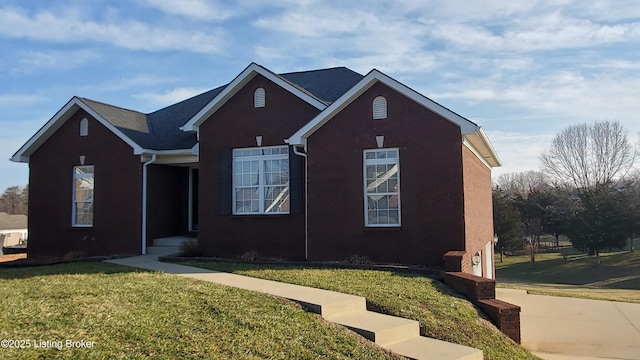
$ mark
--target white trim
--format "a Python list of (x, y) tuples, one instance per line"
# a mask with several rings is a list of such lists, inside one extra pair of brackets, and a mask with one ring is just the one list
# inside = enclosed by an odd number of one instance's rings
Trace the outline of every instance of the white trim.
[(134, 154), (142, 154), (144, 150), (137, 144), (88, 106), (79, 97), (74, 97), (63, 107), (18, 150), (9, 160), (16, 162), (29, 162), (29, 156), (64, 124), (74, 114), (81, 108), (127, 144), (132, 147)]
[[(400, 184), (401, 180), (400, 173), (400, 148), (378, 148), (376, 149), (363, 149), (363, 162), (362, 166), (363, 176), (364, 218), (364, 226), (369, 228), (390, 227), (402, 227), (401, 194), (401, 188)], [(397, 178), (397, 198), (398, 224), (370, 224), (368, 214), (368, 196), (369, 198), (368, 188), (371, 187), (375, 188), (388, 179), (394, 174), (389, 174), (386, 178), (382, 178), (367, 186), (367, 165), (385, 165), (395, 163)], [(396, 151), (397, 157), (395, 158), (371, 159), (366, 158), (367, 153), (374, 153), (379, 151)], [(389, 193), (382, 193), (381, 195), (385, 196), (389, 195)], [(388, 161), (392, 159), (395, 161)]]
[[(72, 171), (73, 171), (72, 178), (72, 199), (71, 226), (74, 228), (89, 228), (93, 227), (94, 219), (94, 211), (92, 208), (91, 217), (91, 224), (78, 224), (76, 218), (77, 212), (76, 205), (80, 202), (76, 198), (76, 179), (90, 178), (93, 180), (91, 186), (92, 184), (91, 204), (93, 208), (95, 201), (95, 165), (80, 165), (78, 166), (73, 166)], [(77, 168), (91, 168), (91, 176), (87, 176), (88, 173), (77, 174), (76, 171)], [(86, 201), (81, 201), (84, 203), (89, 203)]]
[(373, 99), (372, 104), (372, 109), (373, 119), (378, 120), (383, 119), (387, 119), (388, 117), (387, 105), (387, 101), (385, 97), (383, 96), (377, 96)]
[(141, 240), (142, 245), (141, 254), (144, 255), (146, 254), (147, 240), (147, 200), (148, 196), (147, 192), (148, 188), (147, 184), (148, 180), (148, 165), (154, 163), (158, 155), (153, 153), (151, 159), (143, 164), (142, 195), (142, 231)]
[(463, 146), (467, 147), (482, 163), (484, 165), (488, 168), (491, 169), (492, 167), (483, 156), (479, 152), (468, 140), (466, 137), (463, 137)]
[(307, 152), (306, 146), (303, 153), (299, 151), (296, 146), (292, 147), (294, 155), (302, 156), (304, 158), (305, 166), (305, 183), (304, 181), (305, 191), (304, 199), (305, 207), (304, 211), (305, 217), (305, 260), (308, 260), (308, 176), (307, 155), (306, 150)]
[(197, 131), (200, 125), (214, 113), (252, 79), (259, 74), (263, 76), (272, 82), (290, 92), (306, 102), (320, 110), (326, 109), (326, 105), (321, 101), (296, 87), (282, 78), (256, 63), (252, 63), (244, 70), (230, 83), (213, 99), (186, 123), (180, 129), (186, 132), (193, 131)]
[(88, 124), (88, 120), (85, 116), (85, 118), (81, 119), (79, 125), (79, 136), (83, 137), (88, 136), (88, 130), (89, 132)]
[(254, 108), (264, 108), (266, 105), (266, 93), (264, 88), (260, 87), (254, 91)]
[(194, 168), (189, 168), (188, 171), (188, 231), (191, 232), (193, 231), (193, 172)]
[[(289, 159), (289, 148), (286, 146), (272, 146), (241, 148), (232, 149), (232, 215), (266, 215), (289, 214), (291, 210), (287, 211), (271, 212), (270, 210), (284, 197), (290, 197), (290, 173), (286, 185), (267, 185), (265, 182), (265, 160), (286, 160), (288, 167)], [(258, 161), (258, 184), (248, 186), (236, 184), (236, 167), (238, 162), (245, 162), (248, 161)], [(236, 190), (243, 188), (258, 188), (258, 211), (246, 212), (239, 212), (237, 208), (237, 203), (236, 198), (237, 194)], [(265, 189), (270, 187), (286, 187), (273, 201), (269, 207), (265, 209)], [(261, 154), (259, 155), (236, 156), (236, 152), (249, 149), (249, 151), (260, 150)], [(284, 149), (287, 151), (283, 154), (273, 154), (265, 155), (261, 153), (266, 149)]]
[(359, 82), (347, 92), (289, 138), (291, 145), (305, 145), (306, 139), (321, 127), (343, 109), (376, 83), (380, 82), (439, 115), (457, 125), (460, 126), (463, 134), (474, 132), (478, 129), (477, 125), (428, 98), (394, 79), (374, 69), (370, 72)]
[(465, 118), (446, 108), (412, 89), (375, 69), (366, 75), (363, 79), (295, 133), (288, 138), (289, 145), (306, 145), (307, 139), (311, 135), (376, 83), (380, 82), (453, 123), (459, 126), (463, 135), (472, 135), (478, 137), (478, 142), (484, 145), (480, 148), (475, 147), (480, 159), (489, 159), (489, 164), (494, 167), (502, 165), (496, 153), (482, 128)]

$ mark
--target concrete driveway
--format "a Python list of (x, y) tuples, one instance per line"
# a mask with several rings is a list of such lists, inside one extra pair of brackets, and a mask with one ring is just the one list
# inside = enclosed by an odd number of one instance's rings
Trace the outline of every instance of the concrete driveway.
[(521, 306), (521, 335), (523, 347), (544, 359), (555, 360), (584, 359), (617, 359), (640, 360), (640, 304), (603, 301), (527, 294), (525, 290), (497, 289), (495, 294), (498, 299)]

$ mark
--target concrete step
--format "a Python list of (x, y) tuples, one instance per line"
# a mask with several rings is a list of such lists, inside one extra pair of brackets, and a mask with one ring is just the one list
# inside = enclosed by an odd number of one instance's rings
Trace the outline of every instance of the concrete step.
[(183, 242), (189, 239), (189, 237), (187, 236), (170, 236), (172, 237), (158, 238), (153, 240), (153, 246), (156, 247), (180, 247), (182, 243)]
[(379, 345), (384, 347), (388, 344), (419, 337), (419, 323), (416, 321), (378, 313), (367, 311), (353, 314), (340, 317), (332, 318), (331, 321), (345, 326)]
[(180, 248), (179, 247), (167, 246), (153, 246), (147, 248), (147, 254), (152, 255), (164, 256), (176, 254), (180, 252)]
[(366, 311), (366, 298), (320, 289), (208, 270), (170, 263), (158, 262), (156, 252), (166, 256), (168, 251), (175, 251), (177, 247), (148, 247), (149, 255), (110, 260), (108, 262), (168, 273), (243, 289), (261, 292), (288, 299), (300, 303), (308, 310), (319, 314), (328, 321), (343, 325), (381, 346), (406, 357), (414, 359), (473, 360), (482, 360), (482, 351), (464, 346), (419, 336), (419, 325), (417, 321)]
[(406, 340), (386, 345), (385, 348), (410, 359), (425, 360), (483, 360), (483, 351), (473, 348), (425, 337), (416, 337)]

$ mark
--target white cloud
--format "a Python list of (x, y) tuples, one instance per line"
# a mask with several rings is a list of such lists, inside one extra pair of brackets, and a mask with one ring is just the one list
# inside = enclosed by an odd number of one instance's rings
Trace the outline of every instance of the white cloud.
[(98, 51), (86, 49), (85, 50), (65, 51), (29, 51), (21, 53), (18, 66), (11, 71), (14, 73), (32, 73), (43, 70), (63, 71), (79, 67), (89, 62), (100, 58)]
[(583, 19), (567, 17), (559, 12), (555, 12), (541, 16), (517, 18), (502, 31), (491, 31), (484, 25), (472, 25), (461, 23), (438, 22), (432, 33), (433, 36), (468, 51), (520, 51), (525, 52), (532, 51), (579, 48), (593, 46), (640, 40), (640, 21), (618, 24), (600, 24), (588, 19)]
[(539, 165), (538, 156), (542, 151), (548, 147), (554, 135), (549, 133), (538, 134), (534, 134), (515, 132), (493, 131), (487, 131), (487, 134), (504, 166), (493, 169), (492, 174), (494, 178), (502, 174), (512, 172), (521, 172), (538, 169)]
[(148, 92), (131, 95), (135, 99), (144, 102), (150, 106), (156, 106), (153, 110), (179, 102), (204, 92), (211, 89), (189, 88), (174, 88), (174, 89), (161, 93), (152, 93)]
[(0, 95), (0, 108), (17, 107), (21, 106), (32, 105), (45, 100), (44, 96), (38, 95), (27, 95), (10, 94), (6, 95)]
[(149, 6), (157, 9), (168, 14), (183, 16), (199, 20), (219, 21), (227, 19), (233, 15), (233, 12), (225, 5), (217, 1), (195, 0), (143, 0)]
[(23, 186), (28, 183), (28, 174), (29, 168), (27, 164), (17, 163), (13, 163), (8, 160), (48, 119), (39, 119), (37, 120), (3, 120), (0, 124), (0, 192), (9, 186), (18, 185)]
[(94, 41), (111, 44), (118, 47), (136, 50), (157, 51), (182, 50), (201, 53), (219, 53), (223, 45), (221, 29), (210, 29), (206, 31), (187, 30), (154, 26), (134, 20), (102, 23), (90, 20), (75, 10), (62, 11), (55, 13), (43, 10), (37, 11), (32, 17), (22, 9), (11, 7), (0, 8), (0, 34), (11, 37), (57, 42), (76, 43), (86, 41)]

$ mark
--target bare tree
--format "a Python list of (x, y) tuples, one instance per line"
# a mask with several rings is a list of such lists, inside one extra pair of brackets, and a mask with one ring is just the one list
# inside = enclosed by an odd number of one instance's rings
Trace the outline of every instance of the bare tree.
[(525, 172), (520, 172), (506, 173), (499, 176), (496, 181), (498, 188), (512, 195), (517, 195), (526, 198), (528, 193), (534, 190), (539, 190), (549, 188), (549, 182), (545, 174), (539, 171), (527, 171)]
[(544, 151), (540, 157), (542, 170), (554, 180), (561, 182), (571, 182), (579, 189), (593, 189), (596, 185), (610, 183), (626, 174), (633, 165), (636, 153), (634, 147), (627, 139), (628, 131), (618, 122), (607, 122), (597, 122), (591, 125), (585, 124), (571, 126), (560, 132), (553, 140), (550, 148)]

